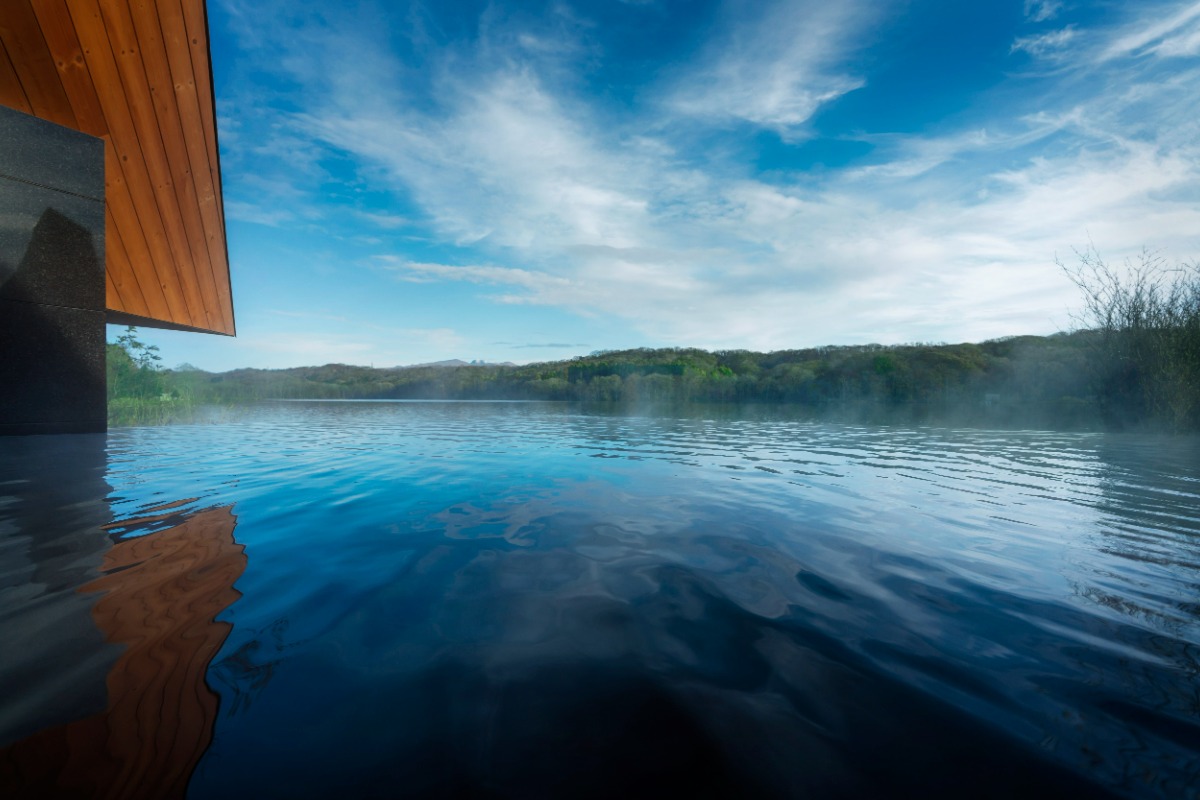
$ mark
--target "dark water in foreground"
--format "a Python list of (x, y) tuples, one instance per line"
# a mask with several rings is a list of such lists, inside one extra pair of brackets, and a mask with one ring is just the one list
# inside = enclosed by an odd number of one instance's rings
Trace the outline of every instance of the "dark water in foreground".
[(788, 421), (603, 416), (553, 404), (311, 403), (265, 405), (197, 426), (113, 430), (105, 437), (0, 439), (0, 787), (31, 794), (53, 784), (93, 796), (281, 797), (589, 797), (677, 793), (716, 797), (997, 796), (1200, 796), (1200, 443), (1197, 439), (854, 427)]

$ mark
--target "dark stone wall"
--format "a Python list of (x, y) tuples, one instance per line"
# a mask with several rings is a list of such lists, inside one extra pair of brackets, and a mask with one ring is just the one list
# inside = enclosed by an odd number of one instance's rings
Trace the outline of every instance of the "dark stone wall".
[(104, 236), (104, 148), (100, 139), (0, 106), (0, 434), (103, 432), (106, 428)]

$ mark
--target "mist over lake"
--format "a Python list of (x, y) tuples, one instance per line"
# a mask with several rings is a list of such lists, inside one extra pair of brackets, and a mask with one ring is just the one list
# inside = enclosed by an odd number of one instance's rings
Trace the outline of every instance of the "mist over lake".
[[(635, 796), (681, 789), (702, 796), (1013, 796), (1050, 791), (1064, 796), (1195, 797), (1200, 778), (1197, 674), (1200, 670), (1200, 442), (1191, 437), (853, 426), (790, 419), (781, 411), (722, 418), (712, 410), (669, 416), (615, 415), (565, 403), (303, 402), (214, 410), (205, 423), (113, 430), (105, 437), (35, 437), (0, 441), (0, 566), (4, 579), (0, 679), (8, 689), (0, 721), (0, 776), (21, 786), (20, 753), (51, 753), (55, 731), (94, 723), (111, 744), (88, 774), (134, 774), (111, 767), (123, 735), (156, 740), (190, 797)], [(150, 688), (119, 684), (148, 658), (165, 664)], [(146, 618), (144, 631), (129, 621), (133, 606)]]

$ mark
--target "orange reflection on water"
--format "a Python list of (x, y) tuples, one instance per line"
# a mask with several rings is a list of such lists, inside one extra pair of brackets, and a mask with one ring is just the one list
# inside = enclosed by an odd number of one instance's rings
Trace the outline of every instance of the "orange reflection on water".
[[(103, 713), (42, 731), (0, 751), (0, 794), (9, 797), (182, 798), (191, 775), (212, 738), (219, 700), (204, 680), (207, 669), (232, 627), (214, 618), (241, 595), (233, 586), (246, 567), (244, 548), (233, 540), (236, 519), (229, 506), (200, 511), (171, 528), (116, 542), (104, 559), (100, 577), (79, 588), (79, 592), (102, 592), (92, 611), (93, 619), (108, 641), (126, 648), (107, 676), (108, 706)], [(136, 527), (136, 520), (120, 523), (122, 528)]]

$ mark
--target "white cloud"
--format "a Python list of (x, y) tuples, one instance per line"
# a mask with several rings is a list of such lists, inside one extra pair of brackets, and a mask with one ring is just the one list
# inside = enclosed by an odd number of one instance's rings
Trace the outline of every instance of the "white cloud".
[(847, 65), (856, 48), (855, 42), (869, 18), (865, 8), (856, 2), (776, 2), (756, 19), (739, 18), (729, 24), (729, 32), (717, 40), (698, 63), (687, 68), (667, 103), (673, 112), (712, 120), (739, 119), (789, 135), (809, 120), (821, 105), (864, 85), (864, 80), (848, 71)]
[(514, 268), (491, 266), (460, 266), (406, 261), (392, 256), (382, 256), (378, 258), (402, 280), (418, 283), (426, 283), (440, 280), (447, 281), (497, 285), (514, 285), (536, 290), (569, 284), (566, 279), (543, 273)]
[(1011, 52), (1024, 51), (1035, 57), (1042, 57), (1054, 54), (1061, 51), (1076, 38), (1077, 32), (1074, 26), (1069, 25), (1064, 28), (1053, 31), (1021, 37), (1015, 40), (1011, 47)]
[(1031, 22), (1040, 22), (1055, 19), (1063, 8), (1064, 3), (1059, 0), (1025, 0), (1024, 9), (1024, 13), (1027, 19)]
[[(1054, 267), (1053, 256), (1092, 241), (1117, 259), (1148, 244), (1192, 258), (1200, 244), (1197, 77), (1178, 69), (1170, 75), (1106, 66), (1094, 77), (1096, 41), (1113, 50), (1099, 33), (1068, 28), (1019, 39), (1013, 51), (1093, 57), (1068, 59), (1062, 82), (938, 132), (871, 137), (877, 163), (803, 182), (766, 182), (717, 150), (698, 164), (664, 110), (714, 124), (735, 118), (795, 135), (822, 101), (859, 84), (844, 65), (866, 18), (851, 4), (773, 6), (772, 12), (735, 30), (669, 79), (665, 104), (620, 115), (586, 102), (556, 78), (563, 55), (492, 27), (485, 46), (430, 53), (424, 62), (431, 86), (417, 99), (402, 80), (382, 91), (366, 76), (390, 62), (373, 41), (305, 35), (294, 45), (307, 61), (293, 68), (304, 82), (303, 109), (287, 118), (294, 135), (321, 150), (347, 156), (373, 188), (401, 192), (420, 210), (411, 225), (462, 256), (407, 256), (394, 250), (378, 260), (400, 280), (497, 286), (496, 303), (548, 305), (586, 315), (620, 319), (654, 342), (715, 347), (744, 346), (765, 349), (829, 342), (973, 339), (1066, 326), (1075, 290)], [(1109, 37), (1128, 53), (1189, 46), (1192, 16), (1179, 12), (1170, 26), (1141, 23)], [(359, 216), (386, 230), (405, 225), (411, 217), (371, 211)], [(1049, 20), (1060, 4), (1031, 3), (1026, 15)], [(427, 334), (449, 348), (457, 333)]]
[(1072, 67), (1092, 69), (1112, 61), (1131, 59), (1173, 59), (1200, 56), (1200, 2), (1193, 1), (1165, 11), (1162, 5), (1135, 6), (1140, 13), (1115, 26), (1085, 30), (1074, 24), (1017, 38), (1011, 46), (1011, 52), (1025, 51), (1035, 58), (1052, 58)]
[(591, 131), (604, 126), (587, 126), (588, 111), (553, 95), (531, 70), (506, 68), (482, 75), (467, 66), (464, 73), (445, 74), (439, 82), (441, 105), (436, 114), (416, 112), (405, 105), (381, 106), (359, 95), (332, 100), (340, 107), (297, 116), (297, 121), (313, 136), (381, 166), (391, 179), (411, 189), (438, 228), (460, 246), (482, 242), (511, 247), (539, 247), (573, 241), (620, 242), (642, 224), (647, 203), (635, 153), (621, 153)]
[(1165, 58), (1186, 57), (1200, 55), (1200, 25), (1193, 25), (1188, 29), (1174, 36), (1165, 37), (1151, 49), (1154, 54)]
[(982, 128), (935, 137), (903, 136), (871, 137), (878, 147), (888, 149), (890, 156), (884, 162), (850, 170), (844, 175), (849, 179), (856, 180), (900, 179), (907, 180), (924, 174), (959, 157), (989, 149), (996, 149), (1010, 143), (1011, 137), (992, 134)]
[(1147, 19), (1137, 19), (1114, 38), (1101, 53), (1101, 60), (1105, 60), (1144, 53), (1154, 53), (1161, 56), (1191, 54), (1197, 52), (1189, 43), (1194, 41), (1200, 31), (1200, 2), (1192, 2), (1180, 7), (1178, 11), (1163, 18), (1161, 12), (1156, 8), (1146, 15)]

